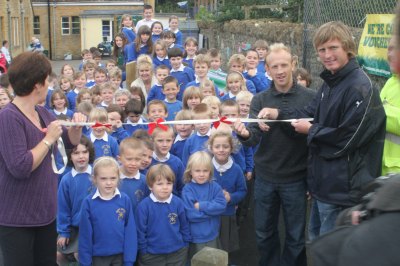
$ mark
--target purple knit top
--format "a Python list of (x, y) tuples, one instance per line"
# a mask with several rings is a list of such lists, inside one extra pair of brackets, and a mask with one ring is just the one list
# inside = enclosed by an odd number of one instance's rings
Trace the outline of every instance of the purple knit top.
[[(57, 198), (57, 187), (58, 179), (56, 174), (52, 171), (50, 151), (46, 156), (40, 165), (32, 172), (33, 157), (30, 150), (34, 148), (45, 137), (45, 133), (40, 130), (13, 104), (8, 104), (4, 109), (0, 111), (0, 225), (6, 226), (21, 227), (40, 226), (47, 225), (54, 221), (56, 216)], [(38, 106), (37, 110), (45, 125), (47, 125), (56, 118), (43, 107)], [(71, 145), (65, 127), (62, 138), (67, 148)]]

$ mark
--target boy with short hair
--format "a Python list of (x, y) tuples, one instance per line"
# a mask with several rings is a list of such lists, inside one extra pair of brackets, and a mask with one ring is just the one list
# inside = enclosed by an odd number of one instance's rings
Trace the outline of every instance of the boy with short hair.
[(248, 91), (240, 91), (236, 97), (236, 102), (238, 103), (239, 107), (239, 114), (240, 118), (249, 118), (249, 114), (251, 101), (253, 97), (253, 94)]
[(76, 99), (81, 89), (85, 88), (86, 82), (86, 76), (84, 72), (79, 72), (81, 71), (74, 73), (73, 77), (74, 83), (75, 88), (67, 93), (67, 97), (69, 105), (69, 109), (73, 111), (75, 111), (76, 103)]
[(151, 28), (152, 24), (158, 20), (153, 19), (153, 17), (154, 13), (153, 8), (151, 5), (145, 4), (143, 7), (143, 19), (137, 22), (135, 30), (136, 32), (137, 33), (140, 27), (144, 25), (149, 26), (147, 27)]
[(147, 106), (147, 113), (149, 121), (155, 122), (156, 121), (161, 118), (165, 120), (168, 115), (168, 112), (166, 104), (165, 105), (164, 101), (158, 100), (153, 100), (149, 102)]
[(195, 80), (195, 78), (194, 71), (189, 67), (187, 67), (182, 64), (183, 52), (178, 48), (172, 48), (168, 50), (168, 56), (170, 60), (171, 66), (172, 68), (170, 72), (170, 75), (174, 77), (178, 80), (179, 88), (180, 86), (180, 91), (178, 94), (177, 98), (178, 100), (182, 101), (183, 94), (184, 88), (186, 88), (188, 83), (194, 80)]
[[(99, 126), (92, 129), (89, 134), (89, 137), (94, 146), (95, 152), (95, 159), (104, 156), (110, 156), (115, 158), (119, 155), (119, 151), (118, 144), (117, 140), (111, 136), (106, 132), (106, 126)], [(89, 122), (108, 123), (108, 119), (107, 112), (104, 108), (94, 108), (91, 112), (89, 116)]]
[(110, 82), (112, 82), (116, 88), (120, 89), (124, 89), (121, 87), (122, 77), (122, 71), (117, 67), (113, 67), (108, 71), (108, 75)]
[(103, 107), (107, 108), (109, 105), (113, 103), (114, 98), (114, 94), (116, 89), (112, 83), (110, 82), (106, 82), (100, 85), (100, 93), (102, 100), (102, 101), (99, 106), (99, 107)]
[(116, 67), (116, 61), (113, 59), (108, 59), (106, 63), (105, 67), (108, 72), (115, 67)]
[(119, 105), (115, 104), (111, 104), (106, 108), (108, 115), (108, 121), (112, 126), (111, 136), (115, 138), (119, 144), (120, 143), (126, 138), (130, 136), (124, 128), (122, 122), (124, 120), (123, 111), (121, 107)]
[(126, 193), (129, 197), (131, 199), (133, 212), (137, 207), (141, 200), (148, 196), (150, 192), (146, 184), (145, 176), (139, 172), (140, 167), (144, 148), (144, 144), (138, 139), (132, 137), (128, 137), (121, 142), (120, 147), (120, 155), (118, 156), (118, 160), (120, 163), (121, 182), (119, 187), (121, 191)]
[(108, 80), (107, 75), (107, 71), (103, 68), (99, 68), (99, 67), (95, 69), (94, 74), (94, 78), (95, 84), (99, 85), (100, 84), (104, 83)]
[(101, 62), (102, 57), (100, 56), (102, 56), (100, 51), (98, 50), (94, 51), (93, 50), (92, 56), (96, 63), (96, 67), (99, 68), (104, 68), (104, 66)]
[(96, 84), (94, 78), (94, 72), (97, 66), (97, 62), (91, 59), (85, 62), (83, 66), (83, 71), (85, 72), (86, 78), (86, 82), (85, 87), (89, 88), (89, 89), (93, 87)]
[(213, 81), (216, 86), (220, 88), (226, 88), (226, 81), (227, 73), (223, 72), (221, 68), (222, 62), (222, 58), (221, 54), (219, 50), (215, 48), (211, 48), (207, 53), (210, 59), (210, 68), (207, 75), (210, 80)]
[[(183, 152), (183, 148), (186, 141), (191, 135), (195, 126), (192, 124), (175, 124), (174, 127), (176, 135), (175, 139), (170, 152), (174, 155), (177, 156), (181, 156)], [(175, 117), (175, 121), (186, 120), (191, 120), (191, 111), (187, 110), (182, 110), (177, 113)]]
[(172, 128), (168, 126), (167, 130), (162, 129), (158, 127), (152, 132), (152, 136), (154, 144), (154, 151), (152, 157), (153, 157), (152, 162), (150, 166), (155, 165), (161, 163), (167, 164), (171, 168), (175, 174), (176, 178), (174, 184), (173, 193), (178, 196), (180, 196), (183, 186), (183, 177), (184, 167), (182, 161), (176, 156), (170, 153), (173, 142), (175, 135)]
[(149, 102), (155, 99), (161, 100), (165, 100), (165, 96), (162, 92), (162, 89), (164, 80), (169, 74), (170, 70), (169, 69), (166, 65), (161, 65), (156, 68), (155, 72), (155, 76), (157, 81), (156, 83), (150, 90), (147, 97), (147, 102)]
[[(211, 123), (197, 123), (194, 125), (196, 132), (187, 139), (183, 149), (182, 157), (182, 161), (184, 165), (186, 165), (191, 154), (192, 154), (198, 151), (202, 151), (206, 149), (205, 144), (208, 140), (211, 133)], [(207, 105), (203, 103), (198, 104), (200, 105), (196, 105), (192, 111), (192, 115), (191, 119), (196, 120), (211, 119), (210, 111)]]
[(135, 99), (131, 99), (126, 103), (125, 108), (125, 113), (127, 118), (126, 123), (124, 126), (125, 130), (127, 131), (130, 136), (133, 135), (136, 130), (142, 129), (147, 130), (148, 126), (141, 123), (146, 122), (144, 118), (142, 116), (144, 108), (143, 104), (139, 100)]
[(151, 164), (152, 160), (152, 156), (154, 151), (154, 143), (152, 139), (147, 130), (142, 129), (136, 130), (132, 136), (133, 137), (140, 140), (143, 143), (144, 147), (142, 156), (143, 155), (140, 167), (140, 173), (146, 175), (148, 169)]
[(83, 70), (83, 66), (87, 60), (89, 60), (93, 59), (92, 54), (88, 49), (83, 49), (81, 53), (82, 59), (82, 61), (79, 66), (79, 71), (82, 71)]
[(46, 99), (46, 105), (45, 105), (48, 110), (50, 110), (52, 109), (51, 102), (51, 97), (56, 86), (57, 82), (57, 75), (53, 72), (49, 75), (48, 79), (48, 83), (49, 82), (47, 94)]
[(167, 45), (167, 49), (178, 48), (183, 52), (184, 52), (184, 47), (181, 45), (175, 43), (176, 41), (176, 37), (175, 33), (169, 30), (165, 30), (167, 31), (163, 31), (160, 35), (160, 39), (161, 39), (165, 41)]
[[(244, 55), (240, 54), (235, 54), (231, 56), (228, 62), (228, 67), (229, 71), (236, 71), (240, 73), (243, 73), (245, 69), (246, 63), (246, 59)], [(246, 86), (249, 92), (253, 93), (251, 94), (256, 94), (256, 88), (254, 84), (251, 80), (245, 78), (246, 80)]]
[(254, 49), (255, 49), (258, 54), (259, 58), (259, 63), (257, 67), (257, 71), (261, 73), (266, 73), (265, 66), (265, 59), (268, 53), (269, 47), (267, 41), (263, 40), (258, 40), (254, 43), (253, 48)]
[(167, 109), (168, 115), (166, 120), (171, 121), (175, 120), (175, 117), (177, 113), (181, 110), (182, 110), (182, 102), (176, 99), (179, 92), (179, 88), (178, 81), (177, 79), (171, 76), (167, 76), (169, 77), (166, 77), (163, 83), (162, 92), (165, 96), (165, 97), (164, 101), (167, 107)]

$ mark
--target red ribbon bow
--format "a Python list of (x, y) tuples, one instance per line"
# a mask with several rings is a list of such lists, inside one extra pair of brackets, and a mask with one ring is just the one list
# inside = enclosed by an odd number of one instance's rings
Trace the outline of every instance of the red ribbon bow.
[(95, 124), (90, 127), (94, 128), (105, 127), (111, 130), (112, 129), (112, 125), (107, 123), (103, 123), (97, 122)]
[(227, 120), (228, 118), (224, 116), (225, 117), (222, 117), (218, 120), (220, 121), (217, 121), (213, 122), (214, 129), (215, 128), (217, 129), (221, 123), (229, 124), (233, 124), (232, 122)]
[(154, 129), (158, 127), (164, 131), (167, 131), (168, 130), (168, 126), (162, 124), (160, 123), (165, 121), (161, 118), (158, 119), (154, 122), (149, 123), (148, 127), (148, 131), (151, 136), (152, 134), (154, 130)]

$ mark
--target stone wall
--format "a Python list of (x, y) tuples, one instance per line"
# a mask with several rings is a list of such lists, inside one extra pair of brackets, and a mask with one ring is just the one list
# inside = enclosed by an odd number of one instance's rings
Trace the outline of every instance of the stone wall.
[[(263, 39), (270, 43), (281, 42), (291, 47), (292, 53), (298, 56), (299, 60), (299, 67), (303, 66), (303, 39), (304, 37), (303, 24), (263, 20), (249, 20), (243, 21), (233, 20), (222, 24), (200, 21), (199, 20), (198, 25), (200, 29), (200, 33), (204, 35), (205, 39), (205, 48), (220, 48), (223, 59), (224, 67), (229, 58), (232, 54), (239, 53), (250, 48), (253, 43), (258, 39)], [(305, 57), (306, 68), (310, 70), (313, 78), (313, 83), (311, 87), (316, 89), (322, 84), (322, 80), (319, 78), (319, 74), (322, 70), (322, 64), (318, 62), (316, 53), (312, 45), (312, 36), (316, 29), (309, 25), (307, 29), (308, 37), (306, 38), (307, 46)], [(379, 89), (383, 86), (387, 79), (372, 75), (369, 75), (372, 81)], [(351, 28), (356, 41), (358, 42), (361, 36), (362, 29), (356, 28)]]

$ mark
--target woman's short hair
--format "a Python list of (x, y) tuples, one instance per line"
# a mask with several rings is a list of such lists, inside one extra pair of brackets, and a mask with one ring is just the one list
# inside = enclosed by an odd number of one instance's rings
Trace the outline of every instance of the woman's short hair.
[(52, 73), (52, 68), (50, 62), (45, 55), (41, 53), (31, 52), (23, 52), (14, 58), (12, 63), (8, 71), (9, 80), (14, 92), (18, 96), (26, 96), (32, 93), (35, 85), (39, 84), (43, 85), (48, 76)]

